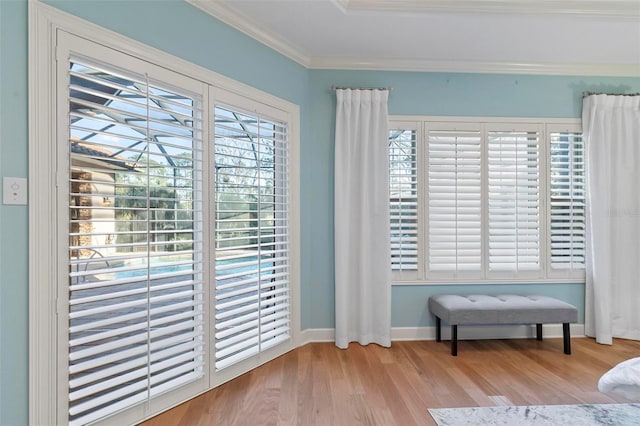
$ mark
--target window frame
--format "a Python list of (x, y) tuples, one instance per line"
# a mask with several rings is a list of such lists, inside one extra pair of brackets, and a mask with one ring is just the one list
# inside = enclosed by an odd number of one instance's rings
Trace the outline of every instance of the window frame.
[[(425, 281), (446, 282), (467, 281), (477, 279), (477, 273), (471, 272), (455, 271), (450, 273), (439, 271), (429, 271), (429, 263), (431, 253), (429, 235), (431, 231), (429, 220), (431, 211), (429, 201), (429, 164), (430, 160), (429, 151), (429, 132), (433, 131), (436, 132), (453, 131), (458, 132), (478, 132), (480, 136), (480, 162), (484, 164), (484, 152), (482, 146), (483, 130), (482, 123), (464, 122), (451, 123), (451, 122), (437, 120), (439, 121), (423, 121), (423, 147), (424, 154), (421, 158), (423, 166), (418, 168), (422, 170), (423, 181), (421, 181), (424, 188), (420, 193), (424, 199), (422, 205), (424, 205), (424, 211), (421, 216), (425, 222), (424, 233), (425, 244), (423, 250), (425, 253), (422, 273)], [(484, 256), (486, 243), (483, 238), (485, 232), (486, 224), (481, 221), (481, 273), (484, 273)], [(486, 200), (483, 183), (485, 178), (485, 171), (481, 166), (481, 193), (480, 195), (481, 211), (484, 212), (485, 204)]]
[[(548, 153), (547, 157), (548, 165), (547, 169), (548, 195), (547, 201), (551, 201), (552, 162), (551, 159), (550, 138), (552, 133), (577, 133), (582, 134), (582, 130), (581, 121), (577, 120), (573, 122), (553, 123), (547, 123), (547, 131)], [(547, 216), (546, 218), (549, 229), (549, 237), (546, 241), (549, 261), (548, 266), (548, 275), (561, 280), (571, 280), (575, 274), (573, 274), (571, 269), (556, 268), (552, 268), (551, 254), (551, 225), (552, 221), (551, 214), (551, 205), (546, 210)], [(586, 196), (587, 187), (586, 162), (586, 148), (584, 144), (584, 135), (582, 138), (583, 161), (582, 165), (584, 173), (582, 179), (583, 191), (585, 199), (583, 207), (584, 213), (582, 221), (585, 226), (584, 232), (585, 234), (585, 244), (583, 248), (584, 252), (583, 256), (586, 263), (586, 213), (587, 209)], [(583, 274), (585, 270), (583, 267)]]
[(423, 202), (425, 198), (420, 193), (422, 187), (421, 183), (423, 178), (423, 171), (419, 166), (423, 148), (420, 143), (422, 130), (420, 123), (414, 121), (390, 120), (388, 127), (390, 131), (398, 129), (407, 130), (415, 132), (416, 154), (417, 202), (417, 221), (416, 225), (417, 235), (417, 269), (405, 271), (393, 271), (392, 276), (394, 280), (403, 281), (417, 281), (422, 279), (422, 268), (419, 266), (424, 263), (425, 255), (425, 251), (418, 248), (424, 245), (424, 221), (421, 220), (420, 213), (424, 209)]
[[(57, 123), (69, 122), (71, 98), (69, 94), (69, 63), (78, 61), (95, 67), (108, 69), (115, 75), (122, 75), (128, 78), (144, 78), (140, 71), (144, 70), (147, 74), (145, 85), (149, 85), (150, 89), (159, 88), (188, 96), (194, 100), (194, 120), (196, 125), (193, 129), (192, 148), (198, 166), (192, 170), (200, 176), (194, 180), (194, 204), (204, 205), (206, 196), (199, 187), (207, 176), (207, 170), (203, 170), (202, 158), (205, 139), (210, 136), (200, 125), (206, 121), (206, 115), (201, 109), (208, 90), (202, 82), (176, 73), (151, 63), (124, 55), (116, 50), (101, 46), (60, 30), (57, 42), (59, 58), (57, 75), (59, 91)], [(203, 212), (193, 206), (195, 233), (198, 237), (194, 240), (194, 275), (205, 278), (195, 280), (193, 291), (194, 303), (193, 320), (195, 339), (198, 348), (207, 347), (207, 325), (204, 316), (208, 309), (206, 305), (206, 275), (204, 258), (208, 250), (203, 237), (208, 231), (208, 226), (203, 218)], [(185, 377), (184, 383), (165, 388), (152, 384), (152, 373), (148, 373), (150, 382), (138, 395), (149, 394), (149, 411), (159, 410), (168, 401), (179, 401), (193, 394), (199, 393), (207, 388), (209, 380), (206, 371), (205, 352), (194, 357), (194, 377)], [(61, 360), (69, 356), (68, 331), (64, 334), (63, 326), (69, 323), (70, 310), (68, 291), (69, 272), (60, 266), (58, 281), (58, 306), (65, 308), (58, 311), (58, 356)], [(60, 265), (69, 262), (69, 232), (70, 214), (65, 209), (63, 198), (71, 192), (69, 182), (63, 185), (59, 181), (57, 194), (58, 208), (57, 220), (60, 225), (56, 233), (61, 249), (58, 253)], [(58, 152), (57, 171), (60, 177), (71, 179), (72, 164), (68, 148), (63, 147), (63, 141), (71, 141), (70, 125), (58, 125), (58, 134), (54, 150)], [(58, 370), (58, 424), (69, 421), (69, 409), (68, 390), (71, 376), (68, 364), (66, 371)], [(124, 419), (134, 418), (145, 412), (138, 402), (98, 419), (108, 421), (112, 417), (119, 418), (121, 410)], [(148, 316), (153, 310), (153, 288), (148, 287), (149, 304), (147, 308)], [(83, 416), (69, 423), (76, 423), (88, 416), (87, 421), (93, 421), (88, 410)], [(148, 358), (147, 367), (152, 371), (156, 362)], [(153, 273), (147, 269), (147, 280), (152, 281)], [(148, 249), (144, 255), (149, 260), (153, 253)], [(148, 340), (147, 345), (150, 354), (152, 345), (158, 345)], [(147, 330), (152, 330), (150, 316), (147, 322)], [(146, 224), (154, 222), (154, 218), (146, 217)], [(155, 187), (147, 183), (147, 189)], [(80, 404), (73, 405), (75, 411)], [(86, 52), (90, 52), (90, 56), (85, 56)], [(153, 232), (147, 229), (149, 235)]]
[[(210, 91), (209, 110), (212, 115), (212, 119), (209, 125), (212, 134), (208, 142), (210, 146), (209, 158), (211, 171), (215, 169), (215, 157), (214, 153), (215, 135), (215, 122), (214, 111), (216, 107), (233, 108), (240, 112), (268, 117), (272, 120), (287, 123), (287, 144), (295, 137), (294, 128), (298, 125), (291, 121), (291, 115), (279, 109), (219, 87)], [(236, 377), (284, 353), (279, 345), (262, 350), (256, 355), (231, 364), (221, 369), (216, 369), (216, 359), (214, 350), (209, 352), (209, 367), (212, 384), (212, 388)], [(292, 231), (289, 236), (288, 249), (290, 266), (289, 275), (291, 281), (298, 282), (297, 273), (299, 252), (297, 240), (298, 224), (297, 212), (290, 212), (289, 220), (289, 227)], [(293, 143), (288, 148), (288, 158), (289, 178), (287, 182), (288, 200), (290, 206), (298, 205), (294, 201), (299, 198), (299, 189), (297, 175), (292, 172), (298, 168), (292, 162), (298, 162), (299, 153)], [(289, 285), (290, 296), (289, 300), (291, 341), (294, 347), (299, 345), (299, 304), (297, 303), (299, 291), (298, 285)], [(211, 250), (215, 251), (215, 197), (211, 196), (209, 201), (211, 206), (210, 211), (214, 215), (210, 219), (212, 229), (209, 235)], [(215, 291), (211, 291), (211, 311), (208, 316), (212, 319), (215, 311)], [(215, 341), (214, 318), (211, 322), (212, 328), (209, 341), (212, 346)], [(215, 173), (211, 173), (209, 179), (211, 188), (215, 188)], [(215, 283), (215, 274), (212, 267), (210, 283)]]
[[(59, 125), (56, 111), (68, 108), (64, 88), (61, 89), (57, 73), (58, 62), (64, 62), (57, 45), (58, 36), (62, 32), (77, 38), (99, 44), (130, 57), (133, 61), (142, 61), (207, 85), (203, 109), (208, 116), (213, 99), (233, 105), (233, 99), (250, 100), (257, 110), (271, 108), (286, 116), (288, 127), (289, 158), (290, 250), (292, 254), (289, 273), (291, 285), (291, 340), (284, 349), (262, 353), (227, 374), (209, 374), (204, 384), (181, 394), (169, 393), (158, 396), (150, 405), (144, 404), (100, 422), (108, 424), (136, 423), (193, 397), (198, 393), (211, 389), (269, 360), (273, 357), (299, 346), (302, 337), (300, 327), (300, 200), (299, 195), (300, 107), (292, 103), (121, 35), (36, 1), (29, 9), (30, 48), (29, 55), (29, 259), (39, 259), (29, 264), (29, 422), (35, 424), (49, 424), (65, 422), (66, 411), (58, 403), (58, 393), (67, 391), (58, 379), (59, 371), (65, 372), (68, 362), (57, 355), (59, 337), (57, 317), (65, 312), (66, 305), (59, 295), (57, 282), (68, 275), (68, 269), (61, 265), (58, 253), (65, 250), (66, 241), (58, 236), (59, 227), (64, 225), (69, 207), (57, 202), (68, 186), (67, 173), (59, 173), (57, 140), (69, 138), (65, 134), (66, 124)], [(203, 143), (210, 143), (209, 121), (203, 121)], [(205, 155), (203, 167), (212, 166), (207, 160)], [(214, 208), (209, 197), (208, 208)], [(207, 346), (211, 340), (208, 330)], [(208, 306), (204, 314), (211, 313)], [(209, 307), (213, 300), (206, 300)]]
[[(419, 236), (418, 257), (419, 261), (418, 270), (413, 274), (406, 272), (392, 271), (393, 285), (438, 285), (544, 283), (585, 283), (585, 268), (567, 269), (555, 269), (551, 267), (551, 216), (550, 212), (551, 182), (551, 161), (550, 136), (552, 132), (581, 133), (581, 120), (574, 118), (528, 118), (506, 117), (459, 117), (392, 115), (389, 119), (389, 130), (417, 129), (418, 171), (419, 180), (418, 197), (418, 222)], [(482, 220), (482, 262), (481, 273), (459, 273), (455, 274), (429, 273), (428, 256), (428, 217), (428, 183), (427, 179), (428, 167), (428, 133), (430, 129), (445, 130), (481, 130), (482, 174), (481, 188), (482, 194), (482, 211), (484, 216)], [(504, 129), (523, 130), (538, 129), (540, 138), (539, 159), (540, 195), (545, 195), (539, 200), (540, 242), (540, 270), (519, 274), (492, 272), (488, 271), (487, 204), (487, 134), (491, 131)]]

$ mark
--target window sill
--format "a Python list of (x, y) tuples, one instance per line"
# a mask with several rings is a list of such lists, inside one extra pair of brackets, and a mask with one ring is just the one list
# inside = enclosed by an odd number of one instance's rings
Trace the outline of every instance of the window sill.
[(439, 280), (393, 280), (391, 284), (394, 286), (418, 286), (467, 285), (527, 285), (550, 284), (554, 285), (559, 284), (585, 284), (585, 278), (548, 278), (546, 279), (537, 279), (539, 280), (524, 279), (520, 280), (516, 279), (497, 279), (475, 280), (459, 280), (455, 281)]

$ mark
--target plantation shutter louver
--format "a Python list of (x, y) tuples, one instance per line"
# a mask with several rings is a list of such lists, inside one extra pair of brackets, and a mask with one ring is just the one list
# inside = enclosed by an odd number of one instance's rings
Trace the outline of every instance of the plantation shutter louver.
[(584, 144), (581, 132), (551, 131), (549, 135), (550, 143), (550, 254), (551, 268), (565, 270), (584, 269), (585, 255), (585, 185), (584, 162)]
[(540, 268), (540, 132), (536, 130), (529, 131), (493, 130), (487, 134), (488, 200), (488, 220), (489, 270), (514, 272), (536, 271)]
[[(445, 119), (440, 121), (401, 116), (391, 123), (389, 137), (390, 169), (390, 199), (392, 250), (391, 266), (395, 283), (426, 282), (434, 283), (519, 282), (577, 282), (584, 280), (585, 258), (585, 180), (584, 145), (579, 123), (571, 120), (469, 120)], [(423, 133), (426, 144), (422, 152), (420, 138)]]
[(202, 221), (202, 111), (199, 97), (162, 86), (143, 75), (127, 74), (84, 60), (72, 60), (69, 65), (69, 188), (68, 387), (69, 424), (85, 424), (99, 420), (202, 377), (204, 373)]
[(435, 273), (445, 273), (449, 275), (482, 270), (482, 175), (481, 164), (482, 160), (481, 135), (480, 130), (438, 130), (434, 129), (427, 130), (428, 143), (428, 271)]
[(287, 125), (283, 122), (235, 108), (218, 105), (215, 109), (215, 251), (215, 304), (214, 309), (215, 367), (217, 372), (290, 339), (289, 226), (288, 164)]
[(417, 160), (417, 131), (408, 129), (392, 129), (389, 134), (390, 184), (390, 207), (391, 257), (391, 264), (392, 270), (397, 272), (414, 271), (418, 270), (418, 183)]

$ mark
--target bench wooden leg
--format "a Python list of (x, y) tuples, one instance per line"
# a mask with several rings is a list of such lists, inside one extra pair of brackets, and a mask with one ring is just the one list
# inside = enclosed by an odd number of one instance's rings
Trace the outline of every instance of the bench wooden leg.
[(457, 356), (457, 325), (451, 325), (451, 352), (452, 356)]
[(441, 336), (441, 320), (440, 318), (436, 316), (436, 340), (437, 342), (441, 342), (442, 341)]
[(563, 323), (563, 333), (564, 353), (568, 355), (572, 354), (571, 353), (570, 334), (570, 324), (568, 323)]
[(543, 339), (542, 328), (542, 324), (536, 324), (536, 338), (538, 341), (542, 341)]

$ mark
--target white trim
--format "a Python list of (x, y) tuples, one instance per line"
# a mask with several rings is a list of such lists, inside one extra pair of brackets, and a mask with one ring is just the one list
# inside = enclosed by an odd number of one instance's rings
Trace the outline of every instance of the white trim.
[[(480, 325), (476, 326), (458, 326), (458, 340), (505, 339), (513, 338), (522, 339), (535, 338), (536, 334), (535, 325), (495, 325), (491, 326)], [(426, 327), (391, 327), (391, 341), (405, 341), (436, 340), (436, 329), (433, 325)], [(298, 347), (317, 342), (333, 342), (335, 329), (331, 328), (325, 329), (306, 329), (301, 332), (301, 340)], [(543, 324), (543, 338), (558, 338), (563, 337), (562, 324)], [(585, 337), (584, 330), (584, 324), (570, 324), (571, 337)], [(450, 327), (446, 324), (442, 325), (442, 337), (445, 341), (450, 339)]]
[[(46, 171), (55, 168), (55, 158), (53, 145), (48, 143), (42, 144), (38, 149), (34, 149), (36, 140), (51, 140), (55, 133), (55, 83), (50, 81), (51, 75), (55, 75), (55, 52), (53, 48), (53, 25), (37, 4), (30, 0), (29, 5), (29, 183), (29, 259), (38, 259), (37, 263), (29, 260), (29, 424), (50, 424), (56, 421), (56, 374), (57, 362), (55, 356), (49, 356), (56, 353), (56, 322), (51, 320), (57, 312), (55, 286), (41, 286), (42, 282), (49, 283), (51, 271), (55, 270), (57, 257), (49, 255), (56, 252), (56, 240), (48, 237), (55, 233), (55, 223), (43, 219), (36, 212), (55, 211), (56, 181), (52, 182)], [(36, 244), (36, 236), (45, 236), (44, 244)]]
[(291, 43), (272, 31), (258, 24), (250, 18), (234, 9), (218, 1), (198, 0), (185, 0), (186, 2), (250, 37), (303, 66), (309, 68), (311, 61), (310, 57), (303, 52), (301, 48)]
[(543, 285), (551, 285), (574, 284), (585, 285), (584, 278), (581, 282), (577, 277), (550, 277), (545, 279), (535, 280), (530, 279), (504, 278), (488, 278), (484, 281), (479, 279), (466, 279), (458, 278), (454, 281), (445, 279), (435, 278), (431, 280), (419, 280), (415, 281), (398, 279), (393, 280), (391, 286), (434, 286), (445, 285), (449, 286), (464, 285)]
[(520, 123), (537, 124), (541, 123), (559, 125), (563, 124), (572, 126), (577, 125), (581, 125), (581, 118), (548, 118), (542, 117), (538, 118), (524, 117), (518, 117), (464, 116), (442, 116), (420, 115), (389, 115), (389, 122), (398, 122), (402, 121), (440, 123), (444, 122), (463, 123)]
[(298, 347), (303, 346), (309, 343), (316, 342), (335, 342), (335, 328), (327, 328), (325, 329), (306, 329), (301, 332), (301, 337)]
[[(309, 69), (369, 70), (384, 71), (443, 72), (466, 73), (552, 75), (640, 77), (640, 64), (590, 63), (499, 62), (460, 61), (401, 58), (329, 57), (311, 56), (300, 48), (231, 7), (218, 1), (202, 0), (185, 0), (190, 4), (290, 59)], [(409, 1), (404, 3), (413, 3), (415, 7), (429, 8), (431, 4), (442, 3), (439, 8), (447, 7), (452, 11), (466, 8), (472, 12), (477, 3), (473, 0), (459, 1), (456, 6), (451, 6), (450, 1), (428, 2), (421, 0)], [(611, 8), (611, 0), (599, 0), (593, 9), (614, 13), (614, 16), (634, 17), (627, 11), (636, 0), (621, 0), (628, 5), (620, 7), (620, 16), (615, 14), (615, 8)], [(348, 0), (332, 0), (335, 6), (346, 14), (352, 9), (369, 7), (369, 0), (354, 3)], [(544, 7), (539, 6), (541, 2), (534, 0), (525, 1), (529, 8), (543, 9), (569, 9), (573, 2), (559, 2), (567, 5), (555, 7), (555, 2), (546, 2)], [(380, 10), (388, 10), (396, 5), (396, 0), (372, 0), (374, 10), (377, 2)], [(485, 1), (485, 7), (490, 8), (495, 2), (495, 8), (491, 12), (496, 13), (506, 4), (513, 4), (513, 1)]]
[(317, 69), (360, 70), (389, 71), (440, 72), (467, 73), (496, 74), (558, 75), (589, 76), (640, 77), (640, 64), (569, 63), (515, 62), (487, 62), (409, 59), (325, 57), (312, 57), (310, 63), (310, 68)]
[(545, 14), (581, 16), (597, 16), (623, 18), (637, 18), (640, 14), (640, 8), (636, 0), (591, 0), (578, 2), (570, 0), (517, 0), (416, 0), (334, 0), (338, 7), (346, 13), (361, 12), (386, 12), (407, 14), (428, 13), (481, 13), (504, 14)]
[[(299, 109), (297, 105), (283, 99), (276, 97), (251, 86), (217, 73), (211, 70), (142, 43), (48, 5), (38, 0), (30, 0), (30, 11), (37, 12), (52, 31), (59, 29), (86, 39), (90, 41), (110, 47), (116, 47), (118, 51), (153, 64), (168, 64), (164, 67), (171, 71), (183, 74), (189, 77), (243, 96), (252, 98), (257, 101), (286, 111), (292, 106)], [(30, 36), (39, 33), (30, 28)], [(31, 41), (36, 37), (30, 37)], [(33, 59), (36, 55), (30, 55)]]

